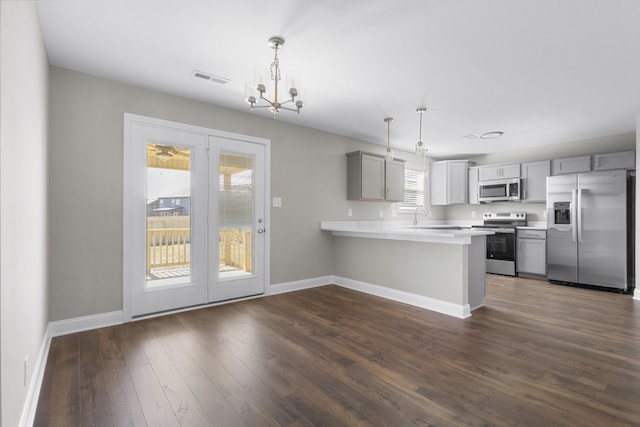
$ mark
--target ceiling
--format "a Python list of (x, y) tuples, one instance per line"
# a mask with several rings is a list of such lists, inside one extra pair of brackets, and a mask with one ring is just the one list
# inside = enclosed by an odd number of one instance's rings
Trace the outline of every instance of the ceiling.
[[(281, 112), (276, 119), (385, 145), (388, 134), (384, 117), (391, 116), (391, 146), (411, 151), (418, 139), (419, 118), (415, 108), (425, 106), (423, 138), (433, 158), (458, 157), (530, 147), (635, 131), (635, 118), (640, 111), (640, 0), (321, 0), (244, 0), (228, 1), (192, 0), (47, 0), (37, 2), (50, 64), (266, 117), (270, 115), (268, 109), (250, 111), (244, 100), (246, 83), (252, 83), (256, 69), (267, 69), (273, 58), (273, 50), (267, 46), (267, 39), (278, 34), (287, 40), (279, 54), (282, 71), (301, 76), (301, 96), (306, 104), (301, 113)], [(224, 86), (192, 77), (193, 69), (232, 79)], [(478, 135), (499, 130), (505, 135), (493, 140), (470, 139), (464, 135)]]

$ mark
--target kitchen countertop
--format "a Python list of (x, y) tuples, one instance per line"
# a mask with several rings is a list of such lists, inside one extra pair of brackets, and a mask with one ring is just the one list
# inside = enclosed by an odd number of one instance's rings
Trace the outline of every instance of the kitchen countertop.
[(528, 221), (528, 225), (526, 226), (519, 226), (516, 228), (520, 229), (539, 230), (546, 230), (547, 228), (547, 222), (545, 221)]
[(495, 232), (469, 228), (449, 229), (458, 226), (445, 224), (420, 224), (416, 227), (409, 222), (393, 221), (321, 221), (320, 228), (324, 231), (330, 231), (333, 235), (381, 239), (413, 241), (419, 242), (440, 243), (464, 245), (470, 245), (473, 237), (491, 235)]

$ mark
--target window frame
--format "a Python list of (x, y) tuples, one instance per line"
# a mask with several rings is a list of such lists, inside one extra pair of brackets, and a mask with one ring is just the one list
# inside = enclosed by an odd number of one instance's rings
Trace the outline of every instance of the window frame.
[[(425, 174), (422, 169), (415, 167), (405, 167), (405, 171), (404, 182), (405, 186), (404, 195), (404, 200), (398, 203), (398, 211), (405, 212), (413, 211), (418, 208), (425, 206), (425, 187), (426, 183)], [(415, 202), (407, 202), (408, 196), (411, 192), (411, 198), (415, 198)]]

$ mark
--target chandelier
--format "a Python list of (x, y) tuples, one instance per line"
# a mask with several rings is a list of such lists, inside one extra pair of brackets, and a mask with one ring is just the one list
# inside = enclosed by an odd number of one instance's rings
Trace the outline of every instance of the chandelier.
[(419, 138), (418, 141), (415, 146), (415, 152), (417, 155), (422, 154), (424, 155), (428, 150), (422, 140), (422, 127), (423, 115), (427, 108), (423, 107), (419, 107), (415, 110), (420, 116)]
[[(250, 109), (259, 108), (269, 108), (275, 118), (280, 110), (287, 110), (299, 113), (304, 104), (301, 99), (296, 99), (298, 95), (298, 89), (292, 83), (288, 90), (289, 100), (281, 101), (279, 92), (279, 88), (281, 79), (281, 72), (279, 64), (278, 51), (284, 44), (285, 40), (281, 37), (273, 36), (268, 41), (268, 46), (275, 50), (274, 59), (270, 66), (270, 79), (273, 83), (272, 99), (267, 98), (264, 93), (267, 93), (267, 87), (263, 81), (257, 81), (253, 89), (259, 93), (258, 99), (254, 94), (249, 94), (246, 98), (246, 102), (250, 105)], [(262, 101), (267, 105), (258, 105)]]

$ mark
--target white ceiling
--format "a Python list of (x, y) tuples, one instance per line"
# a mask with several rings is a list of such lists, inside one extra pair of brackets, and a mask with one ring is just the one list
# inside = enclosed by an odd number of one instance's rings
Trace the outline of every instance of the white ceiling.
[[(244, 84), (252, 82), (255, 69), (268, 68), (274, 53), (266, 44), (268, 38), (278, 34), (287, 40), (280, 53), (281, 68), (301, 76), (301, 90), (305, 106), (300, 115), (283, 111), (276, 119), (386, 145), (386, 116), (395, 117), (391, 127), (391, 145), (411, 151), (418, 138), (417, 106), (425, 106), (423, 138), (433, 157), (455, 157), (535, 146), (635, 131), (635, 117), (640, 111), (640, 1), (632, 0), (272, 0), (47, 0), (37, 2), (50, 64), (247, 112)], [(194, 69), (232, 79), (226, 86), (191, 77)], [(463, 136), (490, 131), (504, 131), (504, 136), (494, 140), (469, 140)], [(266, 108), (249, 114), (269, 116)]]

